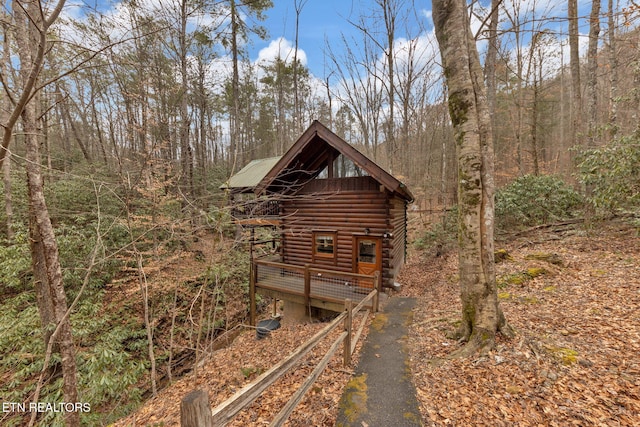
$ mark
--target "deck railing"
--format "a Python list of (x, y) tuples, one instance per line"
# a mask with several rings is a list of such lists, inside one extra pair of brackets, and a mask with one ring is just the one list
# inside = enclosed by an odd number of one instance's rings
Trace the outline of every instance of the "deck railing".
[(242, 201), (234, 202), (231, 209), (232, 218), (240, 219), (266, 217), (274, 217), (279, 215), (280, 205), (277, 200), (250, 200), (246, 201)]
[(262, 260), (254, 260), (250, 280), (251, 324), (255, 326), (256, 319), (255, 294), (259, 289), (276, 292), (285, 296), (292, 296), (302, 300), (306, 306), (310, 306), (317, 302), (342, 306), (347, 299), (359, 303), (374, 289), (378, 291), (371, 304), (374, 312), (378, 312), (378, 296), (381, 284), (380, 276), (378, 272), (373, 275), (366, 275), (337, 271), (314, 267), (310, 265), (300, 266)]

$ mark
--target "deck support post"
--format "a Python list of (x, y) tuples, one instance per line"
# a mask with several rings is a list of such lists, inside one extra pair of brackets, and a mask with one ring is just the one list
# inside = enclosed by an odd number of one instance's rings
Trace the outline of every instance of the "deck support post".
[(256, 271), (258, 267), (256, 263), (254, 263), (254, 253), (255, 233), (255, 229), (251, 227), (250, 242), (250, 250), (249, 254), (250, 268), (249, 284), (250, 302), (250, 325), (256, 327), (256, 298), (255, 294), (256, 290), (255, 284), (257, 275), (256, 276)]
[(305, 264), (304, 267), (304, 291), (305, 303), (306, 309), (308, 312), (309, 317), (311, 317), (310, 294), (310, 280), (311, 282), (310, 273), (310, 268), (311, 268), (310, 264)]
[(382, 288), (381, 284), (382, 282), (380, 279), (380, 273), (381, 272), (377, 271), (374, 274), (374, 287), (377, 291), (375, 296), (373, 298), (373, 312), (378, 312), (379, 310), (379, 301)]
[(353, 321), (353, 303), (351, 299), (345, 299), (345, 306), (346, 316), (344, 322), (344, 329), (346, 333), (344, 340), (343, 347), (344, 345), (343, 366), (345, 367), (349, 366), (351, 361), (351, 341)]
[(251, 262), (250, 277), (250, 287), (249, 291), (250, 295), (250, 325), (256, 327), (256, 283), (258, 264)]

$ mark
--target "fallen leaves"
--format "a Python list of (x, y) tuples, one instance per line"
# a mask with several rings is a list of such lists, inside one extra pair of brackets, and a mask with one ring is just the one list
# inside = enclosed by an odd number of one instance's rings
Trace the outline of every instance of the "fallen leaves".
[[(459, 323), (460, 309), (456, 256), (422, 259), (416, 255), (409, 259), (401, 278), (402, 294), (420, 298), (409, 333), (410, 363), (424, 424), (432, 426), (465, 425), (518, 426), (640, 426), (640, 240), (633, 229), (603, 228), (596, 236), (570, 235), (559, 241), (545, 242), (543, 235), (537, 236), (540, 243), (531, 243), (532, 237), (505, 245), (510, 256), (496, 266), (501, 277), (520, 274), (530, 268), (544, 268), (553, 274), (530, 275), (520, 283), (506, 283), (500, 291), (510, 296), (501, 300), (502, 308), (518, 335), (509, 341), (499, 336), (494, 352), (484, 357), (450, 360), (445, 357), (460, 345), (444, 336)], [(280, 329), (267, 339), (256, 341), (253, 331), (245, 332), (228, 348), (215, 352), (197, 372), (178, 381), (145, 404), (138, 412), (120, 421), (117, 425), (178, 425), (180, 399), (195, 388), (208, 390), (212, 406), (218, 404), (244, 385), (254, 370), (267, 369), (315, 333), (320, 325), (307, 325)], [(337, 355), (289, 420), (287, 426), (334, 426), (341, 393), (351, 376), (350, 368), (342, 368), (341, 355)], [(322, 349), (272, 386), (256, 403), (236, 417), (231, 426), (266, 426), (311, 370), (322, 353)], [(547, 263), (539, 254), (554, 254)]]
[[(515, 241), (505, 245), (509, 256), (496, 266), (499, 278), (522, 277), (526, 280), (504, 280), (500, 290), (502, 307), (508, 320), (519, 334), (512, 341), (499, 338), (496, 348), (489, 358), (470, 360), (448, 360), (445, 356), (458, 347), (457, 343), (445, 339), (446, 325), (451, 329), (460, 316), (459, 291), (454, 279), (457, 269), (455, 255), (443, 260), (413, 259), (403, 273), (403, 283), (411, 283), (404, 292), (419, 297), (421, 304), (410, 332), (412, 372), (426, 425), (516, 425), (520, 426), (615, 425), (631, 426), (640, 425), (640, 240), (633, 229), (622, 226), (627, 232), (622, 234), (618, 223), (614, 231), (607, 227), (592, 236), (570, 235), (560, 241), (544, 242), (544, 235), (536, 236), (541, 243)], [(541, 268), (554, 274), (522, 274)]]
[[(135, 413), (118, 421), (114, 426), (179, 425), (181, 398), (197, 388), (208, 392), (212, 407), (218, 405), (263, 372), (284, 358), (326, 325), (322, 323), (284, 327), (272, 332), (268, 338), (257, 340), (253, 329), (249, 328), (236, 339), (230, 347), (214, 352), (203, 366), (174, 383), (149, 400)], [(323, 340), (310, 355), (264, 392), (255, 403), (237, 415), (229, 426), (267, 426), (314, 368), (341, 331), (336, 330)], [(286, 426), (333, 426), (337, 412), (337, 406), (344, 387), (353, 373), (342, 365), (342, 353), (338, 351), (324, 372), (296, 409), (287, 422)], [(357, 362), (357, 354), (353, 360)]]

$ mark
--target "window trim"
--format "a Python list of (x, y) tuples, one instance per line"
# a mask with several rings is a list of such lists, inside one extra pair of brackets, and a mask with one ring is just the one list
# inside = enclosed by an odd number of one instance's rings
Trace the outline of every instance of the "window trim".
[[(335, 264), (337, 257), (337, 231), (329, 230), (312, 230), (312, 258), (314, 262), (317, 260), (334, 261)], [(317, 250), (318, 248), (317, 239), (322, 236), (331, 237), (333, 244), (333, 253), (324, 253)]]

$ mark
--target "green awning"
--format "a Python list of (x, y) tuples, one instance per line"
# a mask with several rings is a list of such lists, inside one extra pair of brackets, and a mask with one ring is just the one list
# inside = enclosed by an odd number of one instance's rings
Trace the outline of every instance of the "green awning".
[(235, 192), (243, 192), (252, 191), (255, 187), (265, 176), (281, 158), (280, 156), (268, 158), (253, 160), (235, 174), (229, 178), (227, 182), (220, 186), (221, 189), (229, 189)]

